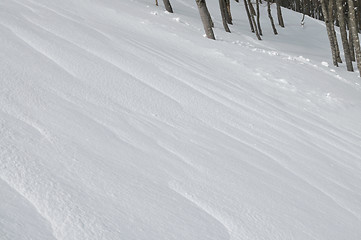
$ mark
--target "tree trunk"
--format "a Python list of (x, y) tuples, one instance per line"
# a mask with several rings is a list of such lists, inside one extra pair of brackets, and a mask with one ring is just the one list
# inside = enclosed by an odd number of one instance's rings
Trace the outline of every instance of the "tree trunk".
[(309, 1), (310, 5), (310, 8), (309, 6), (310, 12), (310, 16), (313, 18), (315, 18), (316, 7), (313, 0), (311, 0)]
[(359, 18), (359, 11), (358, 7), (359, 3), (358, 3), (359, 1), (358, 0), (354, 0), (355, 17), (356, 19), (356, 28), (358, 33), (360, 33)]
[(311, 15), (311, 0), (303, 0), (306, 2), (304, 6), (304, 13), (309, 16)]
[(333, 39), (336, 53), (336, 58), (338, 62), (338, 63), (342, 63), (342, 60), (341, 60), (339, 47), (335, 30), (334, 25), (334, 5), (335, 0), (329, 0), (328, 13), (330, 27), (332, 34)]
[(346, 66), (348, 71), (354, 71), (352, 63), (350, 50), (348, 42), (347, 35), (345, 19), (343, 5), (343, 1), (341, 0), (336, 0), (336, 3), (338, 19), (340, 27), (340, 30), (342, 42), (345, 58)]
[(305, 20), (305, 13), (303, 13), (301, 21), (301, 26), (304, 26)]
[(250, 6), (251, 16), (252, 22), (255, 27), (254, 26), (255, 32), (255, 33), (257, 37), (258, 40), (262, 40), (259, 34), (257, 25), (254, 17), (256, 14), (256, 13), (250, 0), (246, 0), (248, 1), (249, 8)]
[(226, 13), (227, 11), (227, 23), (232, 25), (233, 24), (232, 19), (230, 4), (230, 0), (225, 0), (225, 2), (227, 10)]
[(278, 33), (275, 26), (273, 18), (271, 12), (270, 0), (267, 1), (267, 6), (268, 16), (270, 20), (273, 31), (276, 36)]
[(247, 0), (244, 0), (244, 4), (245, 8), (248, 18), (250, 26), (252, 32), (255, 32), (253, 24), (251, 18), (250, 12), (248, 7)]
[(351, 58), (352, 61), (356, 61), (355, 57), (355, 53), (354, 49), (353, 40), (352, 32), (349, 30), (349, 46), (350, 50)]
[(303, 14), (303, 18), (302, 22), (303, 22), (305, 14), (306, 14), (306, 0), (304, 0), (302, 1), (303, 7), (302, 6), (303, 10), (302, 12)]
[(253, 6), (252, 2), (247, 0), (248, 2), (249, 7), (251, 15), (251, 16), (255, 16), (256, 14), (256, 12)]
[(300, 5), (299, 1), (296, 0), (295, 3), (295, 9), (293, 9), (297, 12), (301, 12), (300, 9), (301, 3)]
[(361, 11), (360, 13), (361, 9), (361, 1), (357, 1), (357, 11), (358, 15), (357, 13), (358, 19), (357, 18), (358, 25), (358, 29), (360, 32), (361, 22)]
[(355, 49), (356, 59), (358, 69), (361, 76), (361, 52), (359, 38), (357, 29), (355, 12), (353, 0), (348, 0), (349, 12), (349, 16), (350, 30), (352, 33), (353, 40), (353, 44)]
[(206, 5), (206, 4), (205, 0), (204, 1), (206, 14), (207, 14), (210, 26), (213, 28), (214, 28), (214, 23), (210, 14)]
[(196, 0), (196, 1), (200, 15), (203, 25), (207, 38), (215, 40), (214, 31), (213, 33), (212, 24), (213, 23), (211, 19), (210, 14), (206, 5), (206, 4), (205, 0)]
[(173, 13), (173, 10), (169, 0), (163, 0), (164, 4), (165, 7), (168, 12)]
[(219, 0), (219, 3), (220, 9), (223, 25), (224, 28), (226, 32), (231, 32), (228, 26), (227, 21), (227, 10), (225, 2), (225, 0)]
[(155, 0), (155, 3), (157, 7), (158, 5), (158, 0)]
[(333, 39), (332, 31), (331, 29), (326, 5), (325, 0), (321, 0), (321, 5), (324, 19), (328, 36), (330, 44), (332, 54), (333, 64), (333, 65), (338, 67), (338, 63), (336, 55), (336, 51)]
[(260, 23), (260, 15), (259, 4), (259, 0), (256, 0), (256, 7), (257, 19), (257, 23), (258, 27), (259, 35), (262, 36), (262, 31)]
[(280, 0), (276, 0), (277, 12), (278, 22), (280, 26), (284, 28), (285, 27), (282, 14), (280, 3)]

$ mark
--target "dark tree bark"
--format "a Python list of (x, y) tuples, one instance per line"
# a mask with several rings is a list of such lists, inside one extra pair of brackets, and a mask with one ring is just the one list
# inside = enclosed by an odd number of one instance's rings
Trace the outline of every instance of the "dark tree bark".
[(301, 25), (304, 26), (305, 20), (305, 15), (304, 12), (301, 20)]
[(260, 15), (259, 4), (259, 0), (256, 0), (256, 8), (257, 20), (257, 24), (260, 37), (261, 36), (263, 35), (262, 32), (261, 26), (260, 23)]
[(163, 0), (164, 4), (165, 7), (168, 12), (173, 13), (173, 10), (169, 0)]
[(304, 0), (303, 13), (309, 16), (311, 15), (311, 0)]
[(309, 16), (313, 18), (315, 18), (315, 8), (313, 0), (310, 0), (309, 3), (310, 4), (309, 9)]
[(343, 1), (341, 0), (336, 0), (337, 13), (340, 27), (340, 30), (342, 42), (345, 58), (346, 66), (348, 71), (354, 71), (352, 63), (350, 50), (348, 42), (347, 35), (345, 19), (343, 5)]
[(205, 0), (196, 0), (197, 5), (199, 10), (200, 15), (203, 25), (207, 38), (215, 40), (214, 31), (213, 33), (212, 24), (213, 23), (211, 19), (210, 14), (206, 5), (206, 4)]
[(270, 20), (273, 31), (276, 36), (278, 33), (275, 26), (273, 18), (271, 13), (270, 0), (267, 1), (267, 6), (268, 16)]
[(336, 54), (336, 58), (338, 62), (338, 63), (342, 63), (341, 57), (340, 56), (340, 52), (337, 38), (334, 26), (335, 19), (334, 10), (335, 0), (329, 0), (328, 11), (328, 15), (330, 24), (330, 28), (331, 30), (334, 43)]
[(208, 17), (208, 20), (211, 27), (214, 28), (214, 23), (210, 14), (206, 5), (206, 4), (205, 0), (204, 1), (205, 7), (205, 11)]
[(247, 0), (248, 2), (249, 7), (251, 15), (252, 17), (252, 15), (255, 16), (256, 14), (256, 12), (253, 6), (252, 2)]
[(353, 40), (352, 32), (349, 30), (349, 46), (350, 50), (351, 58), (352, 61), (356, 61), (355, 57), (355, 53), (354, 49)]
[(305, 20), (306, 10), (306, 0), (303, 0), (302, 3), (303, 3), (302, 8), (302, 12), (303, 14), (301, 23), (302, 22)]
[(358, 19), (357, 17), (358, 27), (358, 31), (360, 31), (361, 23), (361, 11), (360, 13), (361, 9), (361, 1), (359, 0), (357, 2), (357, 15)]
[(244, 0), (244, 4), (247, 15), (249, 21), (250, 27), (252, 32), (255, 32), (253, 24), (251, 19), (251, 15), (248, 7), (247, 0)]
[(222, 20), (223, 26), (226, 32), (231, 32), (228, 26), (227, 21), (227, 9), (226, 5), (225, 0), (219, 0), (219, 2), (220, 9)]
[(155, 3), (157, 7), (158, 5), (158, 0), (155, 0)]
[(348, 0), (349, 14), (350, 31), (352, 32), (353, 42), (353, 43), (355, 50), (356, 60), (358, 69), (361, 76), (361, 52), (359, 39), (357, 26), (355, 13), (354, 4), (353, 0)]
[(333, 64), (333, 65), (338, 67), (338, 63), (336, 55), (336, 50), (335, 48), (333, 36), (328, 15), (327, 8), (325, 0), (321, 0), (321, 5), (323, 14), (325, 21), (326, 28), (330, 44), (332, 54)]
[(301, 7), (301, 3), (300, 5), (299, 1), (295, 1), (295, 3), (294, 10), (298, 12), (302, 12), (300, 11)]
[(257, 24), (254, 17), (256, 14), (256, 13), (250, 0), (247, 0), (249, 8), (250, 8), (251, 18), (252, 22), (254, 26), (255, 33), (257, 37), (258, 40), (262, 40), (259, 34)]
[(227, 23), (232, 25), (233, 24), (232, 19), (230, 4), (230, 0), (225, 0), (226, 7), (227, 11), (226, 10), (227, 16)]
[(356, 24), (356, 28), (359, 33), (360, 33), (359, 17), (360, 13), (359, 15), (359, 7), (358, 9), (359, 3), (358, 4), (359, 0), (354, 0), (354, 8), (355, 12)]
[(280, 3), (280, 0), (276, 0), (277, 13), (278, 21), (279, 25), (284, 28), (285, 27), (282, 14)]
[(322, 13), (322, 9), (319, 8), (321, 8), (318, 0), (315, 0), (315, 1), (314, 5), (316, 10), (315, 9), (315, 13), (316, 19), (319, 19), (320, 21)]

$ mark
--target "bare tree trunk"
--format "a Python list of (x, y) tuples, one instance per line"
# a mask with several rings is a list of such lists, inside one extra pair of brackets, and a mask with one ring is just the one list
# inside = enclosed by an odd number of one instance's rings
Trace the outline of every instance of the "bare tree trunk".
[(309, 16), (313, 18), (315, 18), (315, 9), (316, 11), (315, 7), (316, 8), (314, 4), (314, 1), (312, 0), (309, 1), (310, 6), (309, 9), (310, 15)]
[(301, 1), (303, 2), (303, 12), (302, 12), (303, 14), (301, 22), (302, 27), (304, 25), (304, 21), (306, 12), (306, 0)]
[(310, 16), (311, 14), (311, 0), (304, 0), (303, 13), (306, 15)]
[(300, 12), (300, 3), (297, 1), (295, 1), (295, 6), (294, 11)]
[(343, 47), (345, 58), (347, 70), (354, 72), (352, 63), (350, 50), (348, 42), (347, 35), (345, 19), (343, 5), (343, 1), (341, 0), (336, 0), (336, 4), (340, 29), (341, 36)]
[(270, 4), (271, 6), (270, 0), (267, 1), (267, 6), (268, 16), (270, 20), (273, 31), (276, 36), (278, 33), (275, 26), (273, 18), (271, 12), (271, 8)]
[(322, 9), (320, 12), (320, 4), (318, 0), (315, 0), (316, 14), (316, 19), (319, 19), (320, 21), (321, 17)]
[(256, 13), (250, 0), (246, 0), (248, 1), (248, 4), (250, 8), (252, 22), (255, 27), (254, 26), (255, 32), (255, 33), (257, 37), (258, 40), (262, 40), (259, 34), (257, 25), (254, 17), (256, 14)]
[(330, 26), (330, 22), (329, 19), (326, 5), (325, 0), (321, 0), (321, 5), (324, 18), (327, 32), (330, 44), (332, 54), (333, 64), (338, 67), (338, 63), (336, 55), (336, 51), (333, 39), (332, 31)]
[(301, 21), (301, 25), (304, 26), (305, 20), (305, 14), (303, 13)]
[(261, 36), (263, 35), (262, 32), (261, 26), (260, 23), (260, 15), (259, 4), (259, 0), (256, 0), (256, 8), (257, 20), (257, 24), (260, 37)]
[(168, 12), (173, 13), (173, 10), (169, 0), (163, 0), (164, 4), (165, 7)]
[(348, 0), (349, 12), (349, 16), (350, 30), (352, 33), (353, 40), (353, 44), (355, 49), (357, 66), (361, 77), (361, 52), (359, 39), (356, 22), (356, 18), (355, 13), (354, 4), (353, 0)]
[(334, 6), (335, 0), (329, 0), (328, 13), (328, 14), (330, 25), (331, 30), (336, 52), (336, 58), (338, 62), (338, 63), (342, 63), (342, 60), (341, 60), (339, 47), (335, 30), (334, 25)]
[(255, 32), (253, 24), (251, 18), (250, 12), (248, 7), (247, 0), (244, 0), (244, 4), (245, 8), (248, 18), (250, 26), (252, 32)]
[(361, 9), (361, 1), (357, 1), (357, 12), (358, 20), (357, 18), (358, 25), (358, 29), (360, 32), (361, 22), (361, 11), (360, 13)]
[(227, 11), (227, 23), (232, 25), (233, 24), (232, 19), (230, 4), (230, 0), (225, 0), (225, 2), (227, 10), (226, 13)]
[(358, 19), (359, 21), (359, 11), (358, 7), (359, 5), (358, 1), (359, 2), (358, 0), (354, 0), (355, 17), (356, 21), (356, 28), (358, 33), (360, 33), (359, 23)]
[[(348, 34), (349, 47), (351, 56), (351, 60), (354, 61), (356, 61), (355, 56), (353, 41), (352, 31), (350, 30), (351, 26), (350, 28), (350, 23), (348, 15), (346, 16), (345, 17), (346, 25), (346, 29), (350, 31), (348, 31), (349, 36)], [(348, 9), (348, 6), (346, 6), (346, 9)], [(348, 13), (348, 10), (347, 11)]]
[(277, 12), (278, 22), (280, 26), (284, 28), (285, 27), (282, 14), (280, 3), (280, 0), (276, 0)]
[(353, 40), (352, 32), (349, 30), (349, 46), (350, 50), (351, 58), (352, 61), (356, 61), (355, 57), (355, 53), (354, 49)]
[(228, 26), (227, 21), (227, 10), (225, 2), (225, 0), (219, 0), (219, 3), (220, 9), (223, 25), (224, 28), (226, 32), (231, 32)]
[(251, 15), (252, 17), (252, 15), (255, 16), (256, 14), (256, 12), (253, 6), (252, 2), (247, 0), (248, 2), (249, 7)]
[(157, 7), (158, 5), (158, 0), (155, 0), (155, 3)]
[(205, 8), (206, 9), (204, 9), (208, 17), (209, 23), (212, 28), (214, 28), (214, 23), (210, 14), (206, 5), (206, 4), (205, 0), (204, 0)]
[(203, 25), (207, 38), (215, 40), (214, 31), (213, 33), (212, 24), (213, 23), (211, 19), (210, 14), (206, 5), (206, 4), (205, 0), (196, 0), (196, 1), (200, 15)]

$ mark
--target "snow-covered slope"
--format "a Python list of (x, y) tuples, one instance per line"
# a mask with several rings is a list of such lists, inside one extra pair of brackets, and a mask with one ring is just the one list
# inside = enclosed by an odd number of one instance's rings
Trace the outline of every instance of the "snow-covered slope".
[(216, 26), (217, 42), (205, 39), (194, 0), (171, 0), (176, 14), (169, 14), (149, 0), (0, 0), (0, 240), (100, 240), (153, 240), (248, 239), (361, 240), (361, 82), (356, 73), (347, 73), (344, 66), (331, 68), (328, 42), (323, 24), (307, 17), (305, 27), (300, 26), (301, 15), (284, 10), (286, 29), (278, 28), (280, 35), (273, 36), (264, 5), (262, 11), (263, 41), (258, 41), (249, 29), (243, 5), (232, 2), (234, 22), (231, 35), (222, 30), (216, 1), (208, 1)]

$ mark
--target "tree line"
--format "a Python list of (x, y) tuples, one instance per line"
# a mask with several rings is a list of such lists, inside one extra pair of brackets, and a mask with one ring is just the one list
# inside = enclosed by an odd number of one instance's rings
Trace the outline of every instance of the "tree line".
[[(304, 25), (304, 20), (306, 15), (325, 22), (325, 24), (332, 54), (333, 65), (338, 67), (338, 63), (342, 63), (339, 44), (336, 35), (335, 26), (339, 27), (341, 35), (341, 40), (347, 71), (354, 71), (352, 62), (356, 62), (358, 70), (361, 74), (361, 54), (359, 34), (361, 27), (361, 14), (359, 10), (361, 7), (361, 0), (264, 0), (267, 5), (267, 12), (274, 35), (278, 34), (271, 10), (271, 4), (276, 4), (277, 18), (278, 25), (283, 28), (285, 27), (281, 6), (304, 14), (300, 24)], [(256, 36), (258, 40), (262, 40), (262, 30), (260, 22), (260, 4), (262, 4), (262, 0), (253, 0), (256, 2), (251, 2), (251, 0), (243, 0), (245, 11), (247, 15), (250, 29)], [(215, 40), (215, 36), (213, 31), (214, 25), (211, 15), (208, 10), (206, 0), (195, 0), (199, 11), (200, 16), (207, 38)], [(218, 0), (220, 13), (222, 19), (223, 27), (226, 32), (230, 32), (229, 25), (233, 25), (230, 0)], [(163, 0), (163, 4), (168, 12), (173, 13), (173, 9), (170, 0)], [(158, 5), (158, 0), (155, 0), (157, 7)], [(237, 3), (241, 0), (235, 0)]]
[[(261, 41), (262, 31), (260, 21), (260, 15), (259, 6), (262, 2), (262, 0), (256, 0), (256, 3), (254, 4), (249, 0), (243, 0), (251, 31), (256, 34), (257, 38)], [(214, 25), (211, 15), (208, 10), (206, 0), (195, 0), (198, 7), (199, 12), (207, 38), (215, 40), (215, 36), (213, 31)], [(219, 0), (219, 8), (222, 19), (223, 27), (226, 32), (231, 32), (228, 26), (233, 24), (232, 17), (230, 0)], [(281, 0), (276, 0), (277, 8), (277, 12), (278, 24), (282, 27), (284, 27), (284, 23), (281, 10)], [(274, 34), (278, 34), (274, 22), (272, 15), (270, 6), (273, 2), (267, 1), (268, 13), (273, 30)], [(173, 13), (173, 9), (170, 0), (163, 0), (165, 8), (168, 12)], [(157, 7), (158, 5), (158, 0), (155, 0)], [(234, 0), (238, 3), (240, 0)]]
[(333, 62), (333, 66), (338, 66), (338, 64), (343, 62), (340, 56), (340, 49), (335, 30), (335, 26), (339, 27), (341, 38), (341, 43), (343, 50), (347, 71), (354, 71), (352, 62), (356, 61), (359, 72), (361, 72), (361, 56), (359, 39), (359, 35), (361, 23), (361, 15), (359, 9), (361, 9), (361, 0), (291, 0), (282, 0), (282, 6), (283, 6), (298, 12), (303, 13), (303, 16), (307, 15), (325, 22), (328, 38), (330, 43)]

